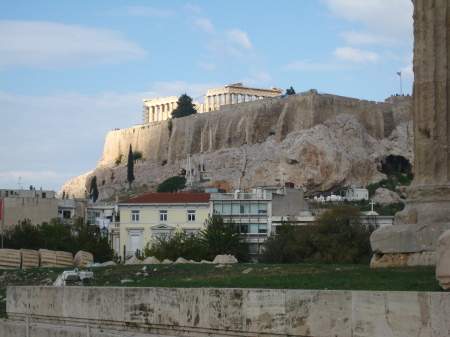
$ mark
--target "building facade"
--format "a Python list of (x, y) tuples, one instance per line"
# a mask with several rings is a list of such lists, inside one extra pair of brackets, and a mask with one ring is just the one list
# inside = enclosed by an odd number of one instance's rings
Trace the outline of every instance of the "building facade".
[(209, 216), (210, 212), (209, 202), (210, 198), (210, 193), (153, 193), (117, 203), (120, 216), (120, 247), (119, 254), (126, 259), (133, 255), (137, 251), (142, 251), (145, 247), (159, 236), (165, 235), (169, 236), (177, 230), (181, 230), (194, 233), (198, 233), (204, 226), (206, 220)]
[(1, 214), (2, 228), (6, 230), (7, 228), (17, 224), (25, 219), (29, 219), (33, 225), (38, 225), (44, 222), (49, 222), (52, 218), (56, 218), (58, 213), (58, 201), (55, 197), (55, 192), (50, 190), (29, 190), (17, 189), (19, 190), (2, 189), (0, 192), (0, 197), (2, 200), (2, 210)]
[(220, 214), (226, 221), (233, 221), (239, 229), (240, 233), (245, 236), (249, 244), (251, 254), (256, 254), (260, 253), (264, 243), (271, 234), (275, 232), (275, 227), (273, 222), (273, 218), (297, 216), (305, 209), (305, 206), (302, 189), (295, 189), (289, 182), (284, 186), (267, 186), (263, 185), (254, 187), (251, 193), (242, 193), (238, 190), (233, 193), (211, 193), (211, 211)]

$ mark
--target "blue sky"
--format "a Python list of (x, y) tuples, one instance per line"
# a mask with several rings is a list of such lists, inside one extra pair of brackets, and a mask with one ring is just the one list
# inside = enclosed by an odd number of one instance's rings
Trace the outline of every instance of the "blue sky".
[(314, 88), (320, 92), (378, 101), (400, 92), (400, 77), (396, 74), (401, 70), (403, 94), (411, 94), (413, 81), (412, 64), (413, 29), (412, 14), (413, 7), (410, 0), (270, 0), (187, 1), (51, 0), (13, 0), (0, 3), (0, 188), (26, 188), (30, 186), (58, 191), (65, 182), (93, 169), (101, 156), (106, 133), (115, 128), (126, 128), (142, 122), (142, 99), (188, 94), (195, 99), (207, 90), (242, 81), (245, 86), (288, 89), (292, 85), (297, 93)]

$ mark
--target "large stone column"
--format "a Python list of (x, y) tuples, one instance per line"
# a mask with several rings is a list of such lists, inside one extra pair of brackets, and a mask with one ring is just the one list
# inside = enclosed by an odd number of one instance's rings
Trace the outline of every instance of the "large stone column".
[(408, 190), (405, 210), (396, 214), (393, 226), (378, 229), (371, 236), (372, 249), (376, 253), (371, 265), (407, 265), (434, 264), (434, 253), (439, 235), (450, 227), (450, 121), (449, 97), (450, 93), (449, 75), (450, 13), (450, 0), (412, 0), (414, 5), (414, 60), (413, 64), (414, 76), (413, 96), (414, 146), (414, 179)]

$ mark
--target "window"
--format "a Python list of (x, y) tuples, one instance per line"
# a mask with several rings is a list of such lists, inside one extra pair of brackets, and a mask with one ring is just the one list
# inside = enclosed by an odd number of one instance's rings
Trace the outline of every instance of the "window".
[(213, 208), (214, 212), (215, 213), (222, 214), (222, 204), (214, 204)]
[(243, 214), (249, 214), (250, 205), (248, 204), (241, 204), (240, 207), (240, 213)]
[(195, 221), (195, 210), (188, 210), (187, 213), (187, 221)]
[(263, 204), (258, 204), (258, 213), (261, 214), (267, 214), (267, 204), (265, 203)]
[(139, 211), (137, 210), (133, 210), (135, 211), (132, 211), (131, 217), (131, 221), (134, 222), (139, 222)]
[(165, 210), (161, 210), (160, 213), (160, 221), (167, 221), (167, 211)]

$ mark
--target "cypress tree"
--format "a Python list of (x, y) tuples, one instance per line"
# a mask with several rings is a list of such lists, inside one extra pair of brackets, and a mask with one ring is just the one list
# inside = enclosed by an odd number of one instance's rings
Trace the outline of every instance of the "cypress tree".
[(129, 184), (129, 188), (131, 189), (131, 183), (135, 180), (134, 173), (134, 164), (132, 148), (131, 144), (130, 144), (128, 157), (127, 172), (127, 180)]
[(93, 200), (93, 202), (96, 202), (97, 198), (98, 200), (99, 193), (97, 185), (97, 179), (95, 175), (91, 182), (90, 192), (90, 196)]

